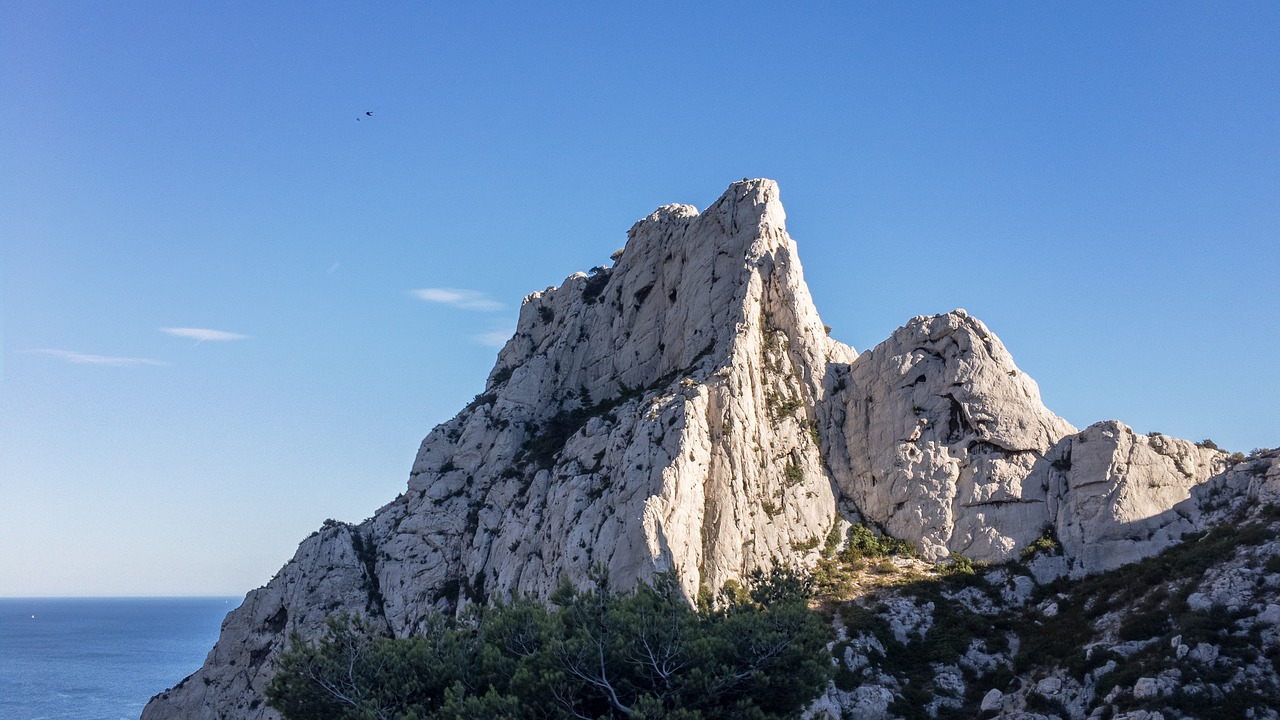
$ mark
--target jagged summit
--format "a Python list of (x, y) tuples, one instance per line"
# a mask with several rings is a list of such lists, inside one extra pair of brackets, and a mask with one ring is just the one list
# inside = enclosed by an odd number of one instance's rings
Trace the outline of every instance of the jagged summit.
[[(500, 352), (488, 389), (502, 395), (499, 385), (538, 395), (512, 397), (513, 401), (529, 405), (550, 398), (558, 405), (542, 408), (555, 411), (566, 399), (572, 400), (583, 391), (597, 401), (617, 396), (619, 387), (647, 387), (666, 375), (690, 368), (698, 358), (718, 353), (722, 361), (744, 321), (752, 280), (761, 273), (769, 275), (775, 254), (795, 252), (786, 234), (777, 185), (769, 179), (738, 182), (701, 214), (689, 205), (666, 205), (633, 225), (620, 258), (614, 266), (571, 275), (561, 285), (528, 295), (522, 305), (516, 334)], [(504, 383), (515, 375), (524, 382)]]
[(960, 552), (985, 561), (1012, 558), (1048, 525), (1056, 527), (1067, 553), (1036, 570), (1046, 576), (1111, 568), (1117, 555), (1098, 551), (1090, 539), (1132, 538), (1123, 557), (1140, 558), (1166, 546), (1202, 516), (1189, 491), (1226, 467), (1225, 454), (1180, 441), (1139, 439), (1121, 425), (1095, 426), (1081, 433), (1041, 405), (1038, 389), (984, 324), (962, 311), (914, 319), (863, 355), (827, 336), (809, 293), (774, 181), (744, 179), (700, 213), (689, 205), (666, 205), (633, 225), (616, 264), (570, 275), (561, 285), (526, 296), (515, 334), (502, 349), (481, 393), (456, 416), (428, 433), (416, 456), (405, 492), (358, 526), (331, 523), (302, 542), (294, 558), (231, 614), (204, 668), (148, 704), (143, 718), (275, 717), (261, 699), (289, 633), (316, 638), (333, 612), (359, 612), (395, 635), (411, 634), (432, 614), (514, 592), (548, 595), (563, 577), (582, 583), (592, 565), (607, 566), (611, 583), (626, 588), (673, 567), (688, 597), (775, 564), (812, 561), (827, 537), (862, 519), (914, 543), (932, 560)]

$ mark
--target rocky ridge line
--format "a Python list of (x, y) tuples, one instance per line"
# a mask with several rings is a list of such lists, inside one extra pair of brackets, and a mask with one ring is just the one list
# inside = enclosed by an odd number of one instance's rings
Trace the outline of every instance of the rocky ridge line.
[(618, 587), (628, 587), (668, 568), (677, 568), (688, 596), (772, 564), (808, 557), (829, 533), (862, 519), (917, 545), (930, 560), (960, 553), (991, 562), (1012, 558), (1048, 525), (1056, 528), (1068, 552), (1040, 573), (1081, 575), (1160, 551), (1202, 520), (1197, 510), (1173, 511), (1194, 487), (1226, 468), (1226, 454), (1174, 439), (1139, 436), (1116, 422), (1077, 431), (1043, 407), (1036, 387), (985, 325), (961, 311), (915, 319), (863, 355), (828, 337), (809, 294), (774, 182), (740, 181), (701, 214), (688, 205), (667, 205), (633, 225), (618, 261), (524, 298), (516, 333), (502, 350), (481, 395), (423, 440), (405, 492), (360, 525), (330, 524), (303, 542), (292, 561), (229, 616), (204, 668), (148, 703), (143, 718), (274, 718), (261, 696), (289, 634), (316, 638), (329, 614), (359, 611), (397, 636), (412, 633), (428, 615), (510, 592), (550, 593), (562, 575), (581, 583), (591, 565), (604, 564)]

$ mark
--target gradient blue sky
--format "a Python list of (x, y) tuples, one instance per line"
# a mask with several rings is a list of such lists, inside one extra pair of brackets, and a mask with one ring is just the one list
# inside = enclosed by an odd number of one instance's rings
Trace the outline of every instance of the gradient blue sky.
[[(837, 338), (867, 350), (912, 316), (965, 307), (1000, 336), (1052, 409), (1080, 427), (1105, 418), (1240, 450), (1280, 444), (1280, 272), (1280, 3), (1257, 3), (580, 3), (106, 3), (0, 0), (0, 332), (0, 595), (240, 594), (264, 582), (326, 517), (359, 522), (403, 489), (420, 438), (478, 392), (524, 295), (608, 259), (633, 221), (668, 201), (705, 206), (742, 176), (777, 178), (817, 306)], [(456, 297), (415, 289), (467, 290)]]

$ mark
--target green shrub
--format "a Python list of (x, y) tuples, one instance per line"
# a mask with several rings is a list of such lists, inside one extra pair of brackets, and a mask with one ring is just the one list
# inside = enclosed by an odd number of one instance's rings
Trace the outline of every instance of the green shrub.
[(822, 554), (823, 558), (829, 558), (834, 557), (839, 548), (841, 537), (839, 529), (840, 525), (840, 517), (837, 515), (833, 520), (824, 543)]
[(793, 486), (802, 482), (804, 478), (804, 473), (802, 467), (794, 461), (788, 460), (784, 468), (784, 476), (787, 486)]
[(1264, 571), (1270, 574), (1280, 573), (1280, 555), (1273, 555), (1268, 557), (1264, 565)]
[(1170, 619), (1167, 612), (1162, 608), (1158, 608), (1152, 610), (1133, 612), (1126, 617), (1118, 629), (1118, 638), (1123, 641), (1130, 641), (1145, 640), (1163, 635), (1170, 628)]
[(950, 557), (948, 563), (938, 567), (938, 571), (943, 575), (967, 575), (972, 576), (976, 575), (977, 571), (986, 567), (985, 563), (976, 562), (963, 554), (953, 553)]
[(606, 573), (597, 571), (588, 590), (563, 585), (552, 595), (553, 609), (527, 597), (490, 608), (474, 607), (458, 619), (432, 616), (418, 635), (396, 639), (380, 636), (377, 628), (362, 619), (346, 616), (331, 618), (327, 634), (312, 644), (294, 635), (266, 692), (269, 704), (288, 720), (363, 720), (367, 718), (414, 718), (421, 720), (466, 717), (498, 717), (507, 719), (644, 717), (689, 720), (747, 717), (759, 720), (794, 717), (825, 688), (831, 669), (824, 649), (831, 629), (807, 607), (805, 578), (785, 571), (756, 577), (745, 598), (737, 594), (721, 608), (690, 608), (673, 573), (667, 573), (627, 594), (611, 593)]
[(583, 287), (582, 298), (585, 303), (590, 304), (596, 303), (603, 292), (609, 281), (612, 273), (606, 268), (601, 265), (591, 269), (589, 278)]
[(904, 555), (909, 556), (914, 554), (914, 548), (906, 541), (886, 535), (876, 535), (874, 531), (863, 523), (858, 523), (848, 528), (846, 549), (841, 554), (841, 559), (847, 561), (863, 557), (881, 557), (889, 555)]
[(792, 548), (797, 551), (805, 552), (816, 549), (820, 541), (819, 536), (815, 535), (806, 540), (793, 543)]
[(1058, 555), (1062, 553), (1062, 546), (1056, 535), (1056, 529), (1052, 523), (1047, 523), (1042, 529), (1041, 535), (1024, 549), (1021, 554), (1023, 560), (1029, 560), (1039, 553), (1050, 555)]

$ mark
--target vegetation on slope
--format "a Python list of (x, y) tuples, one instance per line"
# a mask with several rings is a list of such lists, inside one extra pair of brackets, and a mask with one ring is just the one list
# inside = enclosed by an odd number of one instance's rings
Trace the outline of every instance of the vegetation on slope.
[[(838, 522), (824, 544), (812, 578), (782, 571), (741, 586), (730, 582), (715, 600), (705, 593), (692, 609), (671, 573), (626, 594), (611, 593), (601, 573), (585, 591), (563, 585), (549, 607), (528, 597), (494, 607), (474, 607), (459, 620), (438, 619), (419, 635), (405, 639), (373, 638), (357, 619), (335, 619), (328, 635), (315, 645), (295, 640), (267, 696), (287, 719), (302, 718), (680, 718), (795, 718), (825, 687), (839, 705), (867, 686), (883, 688), (889, 716), (911, 720), (942, 720), (1024, 713), (1051, 719), (1105, 718), (1133, 711), (1158, 711), (1166, 718), (1271, 717), (1280, 704), (1280, 594), (1280, 511), (1269, 507), (1185, 540), (1162, 554), (1108, 573), (1040, 585), (1026, 564), (1062, 552), (1050, 529), (1016, 562), (990, 568), (959, 557), (933, 566), (913, 557), (910, 546), (858, 524), (841, 533)], [(1228, 605), (1214, 588), (1230, 587)]]
[[(865, 685), (883, 688), (893, 696), (887, 707), (891, 716), (910, 720), (994, 717), (1022, 713), (1058, 720), (1111, 717), (1135, 711), (1160, 712), (1165, 719), (1273, 717), (1280, 706), (1280, 546), (1276, 536), (1280, 512), (1268, 506), (1208, 532), (1190, 535), (1163, 553), (1108, 573), (1039, 585), (1023, 562), (987, 567), (961, 560), (932, 570), (905, 563), (893, 576), (859, 563), (841, 564), (846, 586), (857, 583), (864, 592), (828, 599), (823, 609), (841, 628), (834, 650), (836, 692), (850, 692)], [(1048, 533), (1024, 555), (1024, 561), (1057, 550)], [(982, 707), (993, 691), (999, 691), (986, 710)]]
[(720, 718), (768, 719), (794, 717), (825, 688), (831, 667), (824, 651), (831, 630), (807, 605), (813, 584), (786, 571), (759, 578), (747, 592), (726, 593), (718, 606), (690, 607), (671, 572), (626, 594), (610, 592), (606, 575), (598, 571), (585, 591), (564, 584), (553, 596), (551, 609), (530, 597), (491, 607), (474, 606), (459, 620), (438, 618), (421, 633), (401, 639), (374, 636), (358, 618), (334, 618), (326, 636), (313, 645), (295, 638), (267, 692), (268, 702), (288, 720), (425, 720), (441, 718), (615, 718), (689, 720)]

